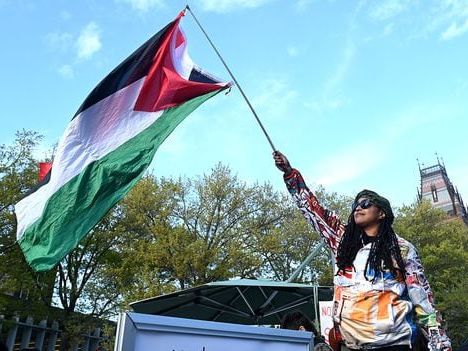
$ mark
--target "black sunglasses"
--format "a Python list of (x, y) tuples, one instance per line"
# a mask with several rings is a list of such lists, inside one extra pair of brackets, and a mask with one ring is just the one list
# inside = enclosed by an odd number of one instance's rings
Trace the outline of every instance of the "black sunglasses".
[(366, 209), (370, 208), (373, 204), (373, 202), (369, 199), (365, 198), (367, 199), (362, 199), (361, 201), (357, 201), (352, 204), (352, 211), (355, 211), (357, 207), (361, 207), (361, 209)]

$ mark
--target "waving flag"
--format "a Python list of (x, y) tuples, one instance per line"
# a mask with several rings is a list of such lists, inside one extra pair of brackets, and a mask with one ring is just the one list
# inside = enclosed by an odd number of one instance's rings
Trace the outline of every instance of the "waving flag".
[(59, 143), (50, 173), (39, 188), (15, 205), (18, 224), (17, 229), (17, 239), (26, 259), (34, 270), (43, 271), (51, 269), (68, 253), (77, 246), (79, 242), (108, 211), (115, 204), (135, 185), (151, 162), (158, 147), (184, 118), (206, 100), (230, 85), (217, 80), (194, 65), (187, 53), (186, 40), (179, 26), (183, 12), (176, 19), (146, 42), (99, 83), (85, 100), (67, 127)]
[(44, 181), (45, 178), (49, 172), (52, 166), (52, 163), (50, 162), (40, 162), (39, 165), (39, 169), (38, 178), (39, 182), (40, 182)]

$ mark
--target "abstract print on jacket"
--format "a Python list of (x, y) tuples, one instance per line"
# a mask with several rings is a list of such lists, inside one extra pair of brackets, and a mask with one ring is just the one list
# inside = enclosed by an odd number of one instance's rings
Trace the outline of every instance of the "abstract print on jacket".
[[(414, 246), (403, 238), (397, 237), (406, 271), (406, 285), (401, 277), (396, 277), (387, 269), (374, 279), (374, 272), (369, 269), (365, 272), (366, 264), (372, 243), (364, 244), (357, 254), (352, 268), (346, 269), (344, 273), (338, 273), (334, 278), (334, 307), (333, 316), (334, 322), (338, 327), (348, 348), (375, 348), (400, 345), (411, 345), (416, 335), (416, 322), (425, 329), (438, 327), (431, 289), (425, 276), (421, 262)], [(306, 219), (322, 237), (336, 258), (339, 243), (345, 230), (345, 226), (334, 213), (321, 205), (313, 192), (308, 189), (299, 171), (293, 169), (291, 173), (283, 176), (287, 187)]]

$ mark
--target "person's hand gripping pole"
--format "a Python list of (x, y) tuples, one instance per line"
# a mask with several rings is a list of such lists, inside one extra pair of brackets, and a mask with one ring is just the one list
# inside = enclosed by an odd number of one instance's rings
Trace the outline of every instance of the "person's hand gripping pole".
[(273, 157), (275, 162), (275, 166), (280, 170), (286, 175), (292, 172), (292, 168), (286, 156), (282, 154), (282, 153), (278, 151), (274, 151), (273, 153)]

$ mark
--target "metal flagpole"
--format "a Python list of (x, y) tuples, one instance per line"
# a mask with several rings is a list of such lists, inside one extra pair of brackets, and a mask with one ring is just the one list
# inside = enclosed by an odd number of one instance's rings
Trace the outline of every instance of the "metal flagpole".
[(190, 13), (198, 26), (204, 34), (207, 39), (221, 61), (231, 77), (234, 82), (238, 88), (253, 114), (263, 132), (267, 139), (273, 151), (277, 151), (272, 142), (272, 141), (254, 109), (237, 80), (229, 68), (217, 49), (200, 23), (188, 5), (186, 5), (186, 8)]

